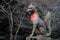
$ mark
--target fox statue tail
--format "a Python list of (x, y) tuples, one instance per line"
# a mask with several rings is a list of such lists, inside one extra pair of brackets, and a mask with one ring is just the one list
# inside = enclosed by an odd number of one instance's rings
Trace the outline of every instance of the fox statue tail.
[(48, 29), (48, 33), (44, 36), (48, 36), (51, 35), (51, 24), (50, 26), (51, 22), (51, 18), (52, 14), (49, 12), (48, 12), (45, 17), (44, 21), (45, 21)]

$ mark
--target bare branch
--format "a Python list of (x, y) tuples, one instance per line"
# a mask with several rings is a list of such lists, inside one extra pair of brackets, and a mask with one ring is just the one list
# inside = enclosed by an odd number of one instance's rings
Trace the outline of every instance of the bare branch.
[(6, 15), (8, 15), (2, 10), (0, 10), (2, 12)]
[(22, 19), (19, 24), (15, 35), (14, 40), (16, 40), (16, 37), (21, 25), (23, 18), (24, 20), (25, 13), (23, 17), (22, 18)]
[(13, 13), (20, 4), (20, 2), (21, 1), (17, 0), (18, 2), (16, 6), (13, 10)]
[(23, 28), (33, 29), (31, 28), (33, 27), (28, 26), (24, 24), (20, 26)]
[(7, 15), (10, 13), (3, 8), (5, 7), (2, 7), (2, 9), (5, 13), (6, 12)]
[[(9, 11), (9, 21), (10, 33), (10, 40), (13, 40), (13, 36), (12, 32), (13, 28), (12, 30), (13, 26), (13, 16), (11, 15), (13, 15), (11, 11), (10, 9)], [(11, 3), (9, 6), (9, 10), (10, 8), (11, 10)], [(10, 4), (12, 1), (13, 0), (10, 0)]]
[[(19, 24), (15, 35), (14, 40), (16, 40), (16, 37), (21, 25), (22, 21), (20, 21), (20, 24)], [(22, 19), (23, 19), (23, 18), (22, 17)]]
[(9, 20), (10, 32), (10, 40), (13, 40), (12, 30), (13, 26), (13, 19), (11, 10), (9, 16)]
[(5, 2), (5, 4), (9, 5), (10, 4), (5, 1), (5, 0), (1, 0)]

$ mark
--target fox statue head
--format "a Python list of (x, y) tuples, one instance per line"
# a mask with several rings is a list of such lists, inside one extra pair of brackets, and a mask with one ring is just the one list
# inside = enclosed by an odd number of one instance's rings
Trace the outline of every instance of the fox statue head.
[(31, 3), (28, 7), (27, 12), (29, 12), (33, 11), (36, 7), (32, 4)]

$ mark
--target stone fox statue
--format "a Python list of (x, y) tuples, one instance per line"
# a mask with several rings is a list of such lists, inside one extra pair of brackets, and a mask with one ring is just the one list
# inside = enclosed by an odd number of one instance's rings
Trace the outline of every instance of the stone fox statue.
[[(44, 21), (40, 18), (38, 13), (36, 7), (31, 4), (28, 6), (27, 12), (32, 13), (30, 17), (30, 21), (32, 22), (33, 26), (32, 34), (29, 36), (33, 36), (34, 33), (38, 24), (40, 27), (40, 31), (43, 35), (44, 36), (49, 36), (51, 33), (50, 20), (51, 22), (51, 13), (49, 11), (46, 15)], [(48, 31), (45, 29), (48, 28)]]

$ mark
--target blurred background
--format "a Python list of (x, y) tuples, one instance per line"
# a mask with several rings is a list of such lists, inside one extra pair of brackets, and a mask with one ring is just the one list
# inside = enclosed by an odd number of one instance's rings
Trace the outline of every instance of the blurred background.
[[(52, 28), (52, 35), (51, 33), (50, 37), (57, 40), (60, 40), (60, 0), (0, 0), (0, 40), (14, 40), (15, 35), (16, 36), (16, 40), (27, 40), (25, 38), (31, 34), (32, 29), (32, 25), (29, 21), (29, 16), (27, 12), (26, 13), (27, 8), (29, 5), (29, 4), (33, 3), (32, 4), (36, 5), (38, 13), (39, 13), (42, 19), (43, 19), (44, 16), (49, 10), (52, 14), (51, 26)], [(36, 35), (40, 34), (36, 32), (35, 32)]]

